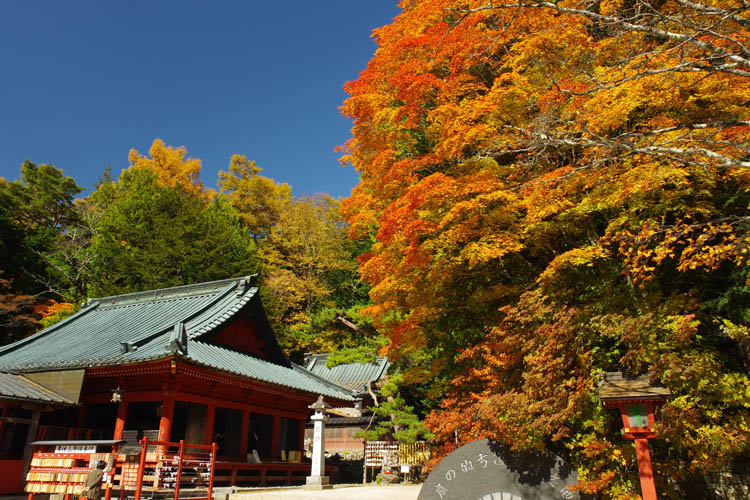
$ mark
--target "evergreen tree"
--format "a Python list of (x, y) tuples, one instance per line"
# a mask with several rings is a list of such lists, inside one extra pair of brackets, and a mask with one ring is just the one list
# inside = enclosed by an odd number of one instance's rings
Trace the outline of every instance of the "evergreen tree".
[(200, 192), (163, 185), (154, 169), (134, 167), (124, 171), (116, 184), (104, 183), (95, 194), (92, 200), (105, 208), (92, 241), (92, 252), (94, 256), (92, 294), (99, 296), (119, 294), (207, 281), (256, 272), (255, 244), (224, 198), (220, 196), (210, 200)]
[(20, 180), (8, 181), (0, 178), (0, 344), (14, 340), (33, 332), (38, 326), (38, 321), (44, 314), (45, 306), (51, 298), (64, 298), (67, 294), (68, 284), (60, 278), (50, 257), (60, 237), (77, 219), (74, 203), (74, 198), (82, 189), (75, 181), (53, 165), (42, 164), (38, 166), (27, 159), (22, 165)]

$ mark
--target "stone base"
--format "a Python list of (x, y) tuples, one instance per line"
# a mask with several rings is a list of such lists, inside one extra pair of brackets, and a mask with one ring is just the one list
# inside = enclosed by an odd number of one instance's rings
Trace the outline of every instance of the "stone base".
[(321, 490), (332, 489), (333, 485), (329, 484), (329, 476), (306, 476), (306, 483), (303, 488), (307, 490)]

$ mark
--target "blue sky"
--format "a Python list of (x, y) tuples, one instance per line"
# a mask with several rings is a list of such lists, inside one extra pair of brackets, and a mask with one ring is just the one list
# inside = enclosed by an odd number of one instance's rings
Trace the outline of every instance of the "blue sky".
[(350, 122), (339, 115), (338, 108), (346, 96), (341, 85), (357, 77), (375, 50), (371, 30), (390, 22), (398, 12), (396, 0), (340, 0), (268, 2), (247, 1), (113, 1), (11, 0), (3, 3), (0, 30), (0, 177), (17, 179), (24, 158), (37, 163), (53, 163), (88, 189), (109, 165), (116, 177), (127, 164), (128, 151), (132, 148), (146, 154), (154, 138), (161, 138), (169, 145), (186, 147), (190, 156), (203, 159), (202, 181), (214, 188), (219, 170), (226, 169), (232, 153), (245, 154), (264, 169), (262, 174), (292, 185), (295, 195), (323, 192), (346, 197), (358, 180), (354, 169), (341, 167), (333, 150), (350, 136)]

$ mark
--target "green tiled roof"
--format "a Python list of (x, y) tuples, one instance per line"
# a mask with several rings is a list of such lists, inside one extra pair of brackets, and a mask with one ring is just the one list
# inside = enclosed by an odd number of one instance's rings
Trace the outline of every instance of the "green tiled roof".
[(331, 368), (326, 367), (329, 354), (317, 354), (308, 356), (306, 363), (307, 370), (320, 377), (330, 382), (347, 389), (356, 394), (363, 394), (367, 392), (367, 384), (376, 382), (385, 375), (390, 365), (387, 358), (377, 358), (373, 363), (350, 363), (338, 365)]
[(239, 278), (90, 300), (78, 313), (51, 327), (25, 339), (0, 348), (0, 370), (16, 373), (135, 363), (175, 356), (203, 366), (272, 384), (344, 400), (353, 400), (350, 392), (293, 366), (283, 355), (269, 327), (267, 331), (266, 345), (273, 359), (267, 360), (212, 344), (205, 337), (244, 310), (263, 317), (255, 318), (267, 325), (253, 277)]
[(75, 403), (69, 400), (63, 396), (29, 379), (22, 375), (9, 373), (0, 372), (0, 399), (10, 399), (24, 401), (40, 401), (53, 404), (71, 405)]

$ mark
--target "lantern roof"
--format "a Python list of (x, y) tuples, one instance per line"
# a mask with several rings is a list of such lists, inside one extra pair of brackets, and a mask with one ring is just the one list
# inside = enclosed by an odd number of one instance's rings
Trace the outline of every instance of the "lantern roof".
[(600, 398), (603, 402), (620, 401), (650, 401), (663, 400), (667, 399), (672, 395), (668, 388), (650, 385), (650, 381), (652, 377), (652, 373), (648, 373), (641, 375), (632, 377), (626, 375), (621, 372), (602, 372), (599, 384), (599, 392)]
[(319, 395), (317, 401), (312, 404), (308, 406), (308, 408), (317, 411), (321, 411), (326, 410), (331, 408), (331, 406), (326, 403), (322, 395)]

